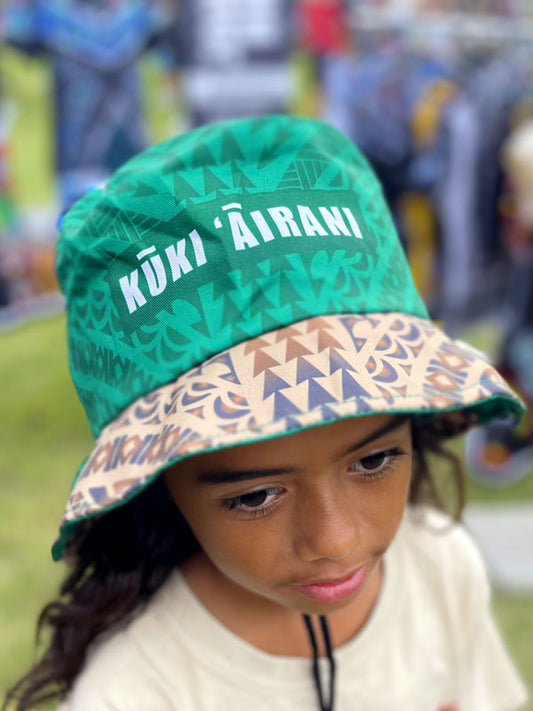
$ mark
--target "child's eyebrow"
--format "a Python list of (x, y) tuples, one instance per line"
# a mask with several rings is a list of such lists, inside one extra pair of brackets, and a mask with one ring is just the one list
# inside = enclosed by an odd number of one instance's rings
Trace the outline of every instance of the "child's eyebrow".
[[(201, 484), (217, 485), (228, 483), (234, 483), (248, 480), (288, 474), (297, 472), (297, 469), (291, 468), (269, 468), (271, 469), (251, 470), (228, 470), (222, 469), (205, 472), (197, 476), (197, 482)], [(394, 417), (391, 421), (370, 434), (362, 440), (355, 443), (338, 455), (339, 459), (355, 451), (377, 439), (401, 427), (408, 418), (406, 417), (399, 418)]]
[(362, 440), (356, 443), (345, 450), (339, 455), (339, 458), (356, 451), (377, 439), (396, 430), (403, 426), (408, 419), (408, 416), (402, 416), (400, 417), (394, 417), (387, 423), (370, 434)]
[(297, 470), (292, 469), (278, 468), (273, 469), (255, 470), (218, 470), (206, 472), (199, 475), (197, 481), (202, 484), (214, 484), (233, 483), (251, 479), (262, 478), (270, 476), (277, 476), (289, 473), (293, 473)]

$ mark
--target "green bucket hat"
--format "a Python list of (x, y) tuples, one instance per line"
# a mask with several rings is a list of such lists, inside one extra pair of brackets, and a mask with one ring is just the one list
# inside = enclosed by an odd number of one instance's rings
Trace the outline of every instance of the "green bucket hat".
[(285, 116), (272, 116), (208, 125), (154, 146), (125, 164), (106, 184), (85, 196), (63, 217), (56, 268), (66, 298), (70, 371), (97, 441), (91, 454), (80, 468), (67, 504), (54, 557), (61, 557), (62, 545), (77, 522), (126, 503), (171, 464), (194, 454), (279, 436), (344, 417), (391, 412), (454, 418), (456, 429), (521, 412), (524, 407), (495, 370), (468, 346), (450, 339), (431, 322), (416, 288), (376, 177), (354, 144), (332, 127), (315, 120)]

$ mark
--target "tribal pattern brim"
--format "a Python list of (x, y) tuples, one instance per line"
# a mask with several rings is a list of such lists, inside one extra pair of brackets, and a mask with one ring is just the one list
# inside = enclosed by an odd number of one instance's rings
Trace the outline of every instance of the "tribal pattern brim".
[(466, 345), (449, 339), (440, 329), (425, 319), (398, 313), (362, 315), (333, 315), (311, 318), (243, 342), (213, 357), (168, 384), (137, 400), (101, 432), (93, 451), (78, 474), (63, 519), (63, 527), (126, 502), (170, 464), (191, 455), (288, 434), (296, 430), (347, 417), (383, 413), (439, 414), (464, 418), (464, 427), (522, 411), (522, 405), (498, 373)]

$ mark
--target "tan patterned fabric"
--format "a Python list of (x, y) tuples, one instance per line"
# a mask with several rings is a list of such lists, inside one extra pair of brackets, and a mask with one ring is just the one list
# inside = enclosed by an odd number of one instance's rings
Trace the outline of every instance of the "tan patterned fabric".
[(314, 426), (343, 417), (382, 413), (450, 413), (463, 416), (465, 428), (473, 422), (472, 412), (481, 422), (496, 409), (520, 411), (520, 403), (497, 372), (466, 345), (450, 340), (440, 329), (424, 319), (397, 313), (367, 315), (334, 315), (311, 318), (252, 339), (221, 353), (150, 394), (137, 400), (103, 431), (76, 481), (62, 523), (71, 522), (128, 499), (166, 465), (191, 454), (287, 434), (300, 428)]

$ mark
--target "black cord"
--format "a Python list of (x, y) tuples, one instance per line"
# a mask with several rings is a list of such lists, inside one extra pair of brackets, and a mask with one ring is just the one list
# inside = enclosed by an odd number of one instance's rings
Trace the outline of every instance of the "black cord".
[(322, 630), (330, 671), (329, 679), (330, 683), (329, 688), (329, 709), (332, 711), (334, 707), (335, 678), (336, 668), (331, 642), (327, 620), (325, 616), (321, 615), (319, 618)]
[(321, 615), (319, 619), (330, 669), (329, 680), (329, 697), (327, 705), (324, 699), (324, 692), (322, 686), (319, 664), (318, 650), (314, 628), (311, 619), (309, 615), (304, 614), (303, 618), (309, 637), (313, 653), (313, 676), (316, 690), (321, 711), (333, 711), (335, 680), (335, 672), (336, 670), (327, 620), (325, 616)]
[(320, 677), (318, 661), (318, 652), (314, 629), (312, 623), (310, 616), (304, 614), (303, 617), (308, 633), (313, 653), (313, 677), (321, 711), (326, 711), (326, 708), (324, 704), (323, 693)]

